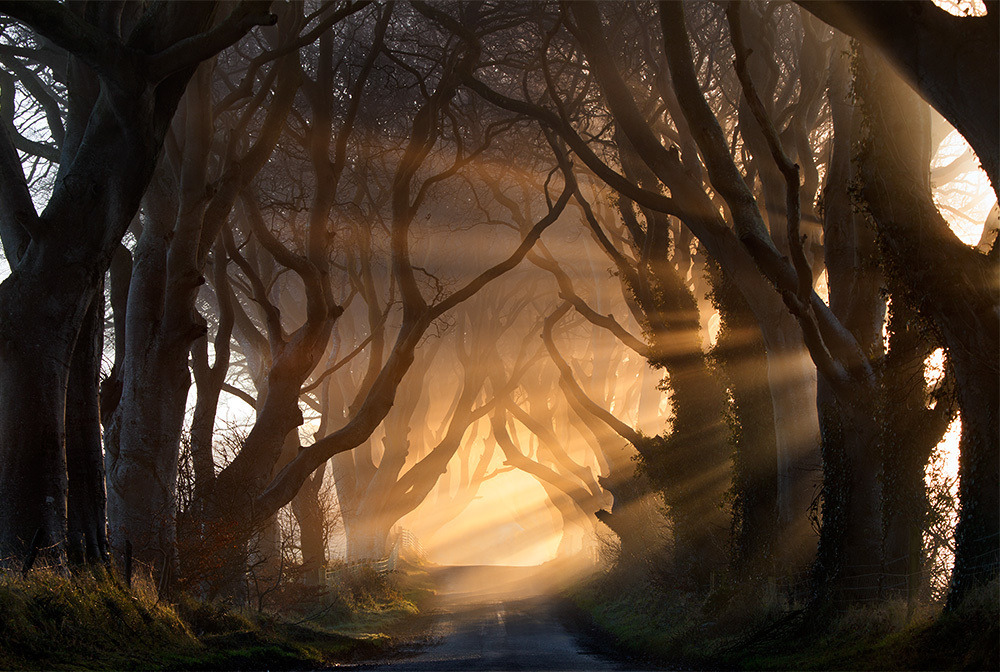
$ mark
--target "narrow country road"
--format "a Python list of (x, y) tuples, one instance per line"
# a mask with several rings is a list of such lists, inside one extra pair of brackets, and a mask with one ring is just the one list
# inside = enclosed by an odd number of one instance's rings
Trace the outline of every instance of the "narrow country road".
[(614, 662), (585, 651), (574, 636), (564, 628), (557, 614), (557, 599), (551, 595), (559, 577), (533, 567), (470, 566), (466, 567), (446, 567), (435, 570), (440, 593), (431, 644), (412, 657), (365, 667), (376, 670), (476, 671), (491, 670), (613, 670), (624, 669)]

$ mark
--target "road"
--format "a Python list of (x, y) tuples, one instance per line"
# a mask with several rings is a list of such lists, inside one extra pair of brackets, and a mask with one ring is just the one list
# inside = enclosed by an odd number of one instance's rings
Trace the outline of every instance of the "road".
[(436, 578), (440, 591), (436, 607), (437, 617), (432, 634), (433, 642), (413, 657), (364, 668), (391, 671), (417, 670), (426, 671), (541, 670), (615, 670), (626, 669), (614, 662), (585, 651), (578, 640), (564, 628), (557, 614), (558, 602), (551, 593), (566, 576), (551, 568), (546, 571), (528, 567), (467, 566), (436, 569)]

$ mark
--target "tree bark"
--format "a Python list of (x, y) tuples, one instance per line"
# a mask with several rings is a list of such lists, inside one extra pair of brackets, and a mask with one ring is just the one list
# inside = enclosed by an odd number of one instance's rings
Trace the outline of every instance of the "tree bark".
[(104, 303), (103, 292), (98, 292), (85, 318), (74, 350), (68, 385), (66, 408), (66, 443), (68, 486), (67, 516), (68, 520), (67, 555), (72, 563), (100, 563), (109, 560), (106, 511), (105, 470), (102, 444), (98, 387), (103, 349)]
[[(872, 419), (872, 409), (880, 407), (880, 385), (857, 386), (852, 398), (837, 393), (833, 383), (824, 378), (819, 381), (818, 404), (823, 437), (824, 473), (819, 550), (814, 576), (814, 604), (849, 603), (879, 598), (884, 580), (882, 550), (882, 450), (885, 446), (879, 424)], [(852, 172), (850, 160), (857, 124), (848, 95), (849, 78), (846, 61), (836, 53), (831, 68), (829, 96), (834, 128), (832, 153), (824, 193), (824, 244), (830, 309), (836, 317), (852, 334), (865, 352), (875, 356), (883, 351), (882, 334), (885, 301), (882, 295), (882, 276), (878, 269), (874, 240), (870, 230), (858, 225), (849, 191)]]
[(976, 152), (996, 192), (1000, 187), (997, 174), (1000, 167), (1000, 43), (1000, 13), (995, 8), (984, 17), (957, 17), (932, 3), (918, 0), (859, 0), (843, 1), (795, 0), (799, 5), (829, 24), (877, 50), (900, 70), (911, 85), (965, 137)]
[(23, 558), (38, 531), (40, 549), (57, 561), (64, 559), (67, 528), (67, 467), (65, 447), (66, 394), (74, 346), (87, 307), (93, 299), (98, 280), (80, 266), (62, 266), (58, 250), (36, 248), (35, 253), (30, 250), (0, 287), (0, 409), (0, 460), (5, 466), (0, 472), (0, 558)]
[(303, 486), (292, 502), (292, 510), (298, 524), (300, 533), (300, 549), (302, 556), (302, 578), (305, 585), (319, 585), (322, 581), (322, 573), (327, 564), (326, 551), (326, 517), (329, 513), (324, 508), (320, 500), (326, 467), (325, 463)]
[[(238, 39), (256, 23), (270, 21), (271, 15), (256, 13), (261, 7), (243, 6), (224, 22), (223, 29), (196, 35), (212, 19), (215, 3), (184, 6), (182, 10), (157, 7), (158, 19), (130, 37), (129, 45), (61, 4), (44, 8), (28, 3), (7, 3), (0, 8), (71, 53), (70, 106), (72, 122), (67, 130), (54, 189), (42, 216), (37, 218), (29, 201), (11, 202), (7, 197), (26, 188), (23, 175), (5, 169), (1, 180), (5, 206), (15, 210), (18, 227), (8, 226), (10, 210), (2, 215), (4, 245), (24, 250), (24, 255), (0, 287), (0, 370), (0, 433), (4, 438), (0, 458), (5, 466), (0, 481), (0, 558), (24, 553), (27, 542), (40, 530), (44, 545), (54, 548), (61, 557), (67, 535), (67, 513), (65, 431), (67, 385), (73, 349), (85, 316), (151, 178), (162, 141), (182, 93), (197, 64)], [(96, 6), (88, 16), (113, 20), (102, 11), (116, 12), (115, 5)], [(24, 247), (10, 241), (12, 231), (30, 236), (32, 244)], [(126, 52), (148, 55), (149, 59), (126, 56)]]
[(778, 509), (777, 452), (773, 408), (767, 380), (767, 357), (759, 327), (744, 299), (732, 282), (713, 263), (710, 267), (713, 303), (720, 313), (720, 328), (717, 341), (710, 355), (719, 368), (730, 397), (728, 416), (733, 438), (733, 548), (731, 562), (737, 576), (750, 581), (773, 575), (776, 559), (784, 541), (778, 527)]
[(886, 595), (907, 599), (911, 604), (923, 593), (928, 581), (923, 535), (930, 510), (924, 472), (932, 454), (955, 415), (953, 376), (950, 365), (946, 362), (943, 378), (930, 392), (924, 381), (925, 362), (935, 348), (935, 340), (919, 322), (917, 313), (906, 303), (906, 298), (901, 292), (894, 295), (888, 321), (889, 349), (883, 365), (883, 408), (885, 440), (883, 454)]
[(933, 203), (926, 168), (920, 157), (922, 104), (914, 92), (870, 55), (865, 53), (855, 83), (871, 123), (872, 136), (860, 156), (862, 193), (890, 264), (892, 277), (903, 286), (922, 314), (931, 320), (944, 341), (954, 372), (962, 430), (960, 445), (960, 510), (956, 533), (956, 559), (948, 601), (950, 609), (958, 605), (969, 591), (996, 578), (1000, 568), (1000, 549), (996, 541), (1000, 534), (1000, 384), (1000, 312), (998, 308), (996, 272), (997, 244), (984, 253), (959, 241)]
[[(122, 372), (123, 392), (108, 434), (107, 466), (108, 476), (108, 510), (111, 546), (120, 554), (130, 542), (134, 560), (145, 564), (157, 578), (164, 571), (168, 577), (176, 577), (176, 485), (181, 434), (191, 380), (187, 362), (190, 342), (205, 329), (194, 321), (193, 307), (198, 278), (173, 269), (175, 255), (170, 252), (175, 209), (159, 188), (153, 187), (147, 200), (149, 215), (135, 251), (126, 317), (125, 344)], [(188, 312), (167, 313), (178, 306), (193, 306)]]

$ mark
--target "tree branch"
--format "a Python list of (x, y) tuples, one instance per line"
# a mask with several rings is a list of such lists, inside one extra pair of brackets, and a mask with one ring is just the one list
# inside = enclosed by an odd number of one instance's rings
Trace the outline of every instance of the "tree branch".
[(730, 27), (730, 37), (735, 53), (735, 68), (743, 93), (758, 126), (764, 136), (773, 159), (786, 182), (786, 209), (788, 240), (793, 264), (797, 277), (797, 297), (800, 302), (807, 302), (812, 289), (812, 271), (803, 251), (803, 242), (800, 232), (800, 168), (785, 153), (777, 132), (764, 107), (751, 78), (747, 66), (748, 51), (744, 40), (739, 3), (730, 1), (726, 6), (726, 14)]
[(16, 19), (43, 37), (85, 62), (101, 75), (113, 75), (112, 69), (117, 63), (126, 59), (126, 48), (116, 37), (108, 34), (86, 21), (62, 3), (45, 0), (0, 0), (0, 13)]
[(257, 408), (257, 402), (254, 397), (243, 390), (223, 381), (220, 389), (242, 400), (255, 409)]
[(576, 382), (572, 370), (558, 350), (553, 339), (553, 326), (570, 310), (570, 304), (565, 301), (557, 310), (545, 319), (542, 337), (548, 351), (560, 374), (560, 379), (565, 382), (566, 386), (577, 402), (591, 414), (603, 422), (614, 431), (638, 449), (642, 444), (642, 435), (591, 400), (583, 391)]
[(240, 40), (254, 26), (271, 26), (277, 22), (277, 16), (268, 11), (272, 0), (242, 0), (227, 18), (206, 32), (183, 39), (164, 49), (150, 58), (147, 72), (150, 79), (155, 82), (160, 82), (175, 73), (188, 68), (192, 68)]
[(25, 178), (20, 160), (10, 135), (11, 130), (7, 123), (0, 122), (0, 236), (8, 263), (14, 269), (32, 238), (42, 234), (42, 223), (35, 209)]

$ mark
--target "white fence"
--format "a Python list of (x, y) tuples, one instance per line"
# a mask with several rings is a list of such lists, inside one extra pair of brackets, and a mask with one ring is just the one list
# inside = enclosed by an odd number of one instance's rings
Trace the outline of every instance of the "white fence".
[(341, 584), (354, 573), (358, 572), (363, 568), (371, 568), (379, 574), (385, 574), (395, 571), (400, 558), (422, 561), (426, 558), (423, 548), (418, 538), (409, 530), (396, 528), (391, 533), (392, 544), (389, 554), (384, 558), (377, 560), (367, 559), (354, 562), (335, 568), (326, 568), (325, 573), (325, 582), (327, 586), (333, 586)]

